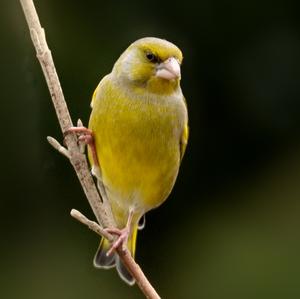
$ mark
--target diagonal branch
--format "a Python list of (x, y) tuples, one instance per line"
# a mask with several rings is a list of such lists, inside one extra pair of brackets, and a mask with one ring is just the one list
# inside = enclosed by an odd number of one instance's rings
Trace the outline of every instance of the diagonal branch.
[[(33, 44), (36, 50), (37, 57), (41, 65), (51, 96), (57, 116), (62, 132), (64, 132), (73, 125), (64, 97), (56, 70), (54, 64), (52, 56), (47, 44), (44, 30), (41, 26), (32, 0), (21, 0), (21, 2), (29, 28)], [(65, 139), (65, 142), (68, 148), (71, 163), (75, 170), (91, 207), (99, 223), (104, 227), (114, 227), (115, 225), (110, 211), (104, 210), (103, 206), (97, 190), (92, 178), (89, 172), (89, 168), (85, 156), (81, 153), (77, 144), (77, 138), (75, 134), (68, 134)]]
[[(114, 219), (109, 205), (103, 202), (101, 197), (96, 187), (90, 172), (86, 157), (78, 144), (76, 134), (67, 134), (65, 140), (66, 148), (61, 145), (52, 137), (47, 138), (51, 145), (62, 154), (68, 158), (76, 173), (84, 191), (88, 201), (98, 222), (98, 223), (89, 220), (79, 212), (75, 210), (71, 210), (71, 215), (82, 223), (86, 225), (95, 232), (111, 241), (115, 238), (112, 235), (107, 233), (103, 228), (110, 227), (116, 227)], [(35, 48), (37, 56), (43, 71), (51, 96), (52, 100), (62, 132), (66, 132), (73, 124), (64, 97), (57, 73), (54, 64), (52, 56), (47, 44), (44, 30), (41, 26), (34, 4), (32, 0), (20, 0), (26, 19), (29, 28), (32, 41)], [(147, 279), (139, 266), (135, 262), (128, 250), (123, 250), (118, 247), (117, 252), (126, 267), (135, 279), (139, 287), (144, 294), (146, 298), (155, 299), (159, 299), (160, 297)]]
[[(147, 279), (142, 270), (136, 262), (132, 263), (133, 260), (130, 253), (128, 249), (121, 249), (117, 251), (119, 255), (127, 269), (129, 269), (134, 278), (139, 278), (137, 282), (140, 288), (147, 298), (152, 299), (160, 299), (159, 295), (156, 292)], [(101, 228), (98, 223), (90, 220), (78, 211), (72, 208), (71, 212), (71, 216), (78, 220), (80, 222), (86, 225), (90, 229), (99, 235), (105, 237), (109, 240), (112, 240), (111, 235)]]

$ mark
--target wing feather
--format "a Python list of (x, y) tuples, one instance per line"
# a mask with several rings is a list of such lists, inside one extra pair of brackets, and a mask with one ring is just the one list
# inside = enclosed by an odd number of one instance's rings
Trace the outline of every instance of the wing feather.
[(189, 133), (189, 128), (187, 122), (184, 127), (183, 132), (181, 136), (180, 143), (180, 159), (181, 161), (183, 157), (185, 152), (188, 141)]
[[(180, 141), (180, 159), (181, 161), (183, 157), (185, 152), (188, 141), (189, 135), (189, 133), (188, 118), (187, 118), (184, 126)], [(186, 110), (186, 116), (187, 114), (187, 104), (185, 98), (183, 98)]]

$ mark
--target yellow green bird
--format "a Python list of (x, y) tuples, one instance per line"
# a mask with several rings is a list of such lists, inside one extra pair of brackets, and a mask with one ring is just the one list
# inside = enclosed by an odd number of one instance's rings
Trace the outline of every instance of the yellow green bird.
[[(89, 148), (89, 158), (93, 172), (101, 182), (111, 206), (122, 240), (126, 240), (128, 248), (134, 258), (138, 224), (145, 213), (163, 203), (170, 193), (174, 185), (182, 158), (184, 154), (188, 139), (188, 117), (186, 103), (180, 87), (182, 54), (179, 48), (172, 43), (162, 39), (147, 37), (138, 40), (130, 45), (119, 58), (116, 62), (111, 73), (104, 77), (95, 90), (91, 104), (92, 110), (89, 122), (89, 128), (92, 132), (94, 140), (95, 152)], [(134, 280), (111, 248), (108, 240), (102, 239), (94, 260), (94, 265), (99, 268), (110, 268), (115, 266), (121, 278), (129, 284), (133, 284)]]

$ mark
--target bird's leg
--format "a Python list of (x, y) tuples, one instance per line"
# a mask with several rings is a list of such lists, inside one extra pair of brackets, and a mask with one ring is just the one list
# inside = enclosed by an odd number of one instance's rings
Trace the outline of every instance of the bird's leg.
[(68, 130), (64, 132), (64, 136), (65, 136), (70, 133), (75, 133), (79, 135), (78, 140), (78, 141), (88, 145), (90, 148), (92, 154), (94, 165), (95, 167), (99, 167), (99, 163), (97, 155), (95, 143), (94, 138), (93, 131), (83, 126), (80, 126), (76, 127), (72, 127), (68, 129)]
[(131, 224), (133, 216), (133, 212), (134, 211), (130, 210), (126, 226), (122, 229), (114, 228), (110, 228), (104, 229), (109, 233), (115, 235), (119, 236), (118, 237), (112, 244), (111, 247), (107, 253), (107, 256), (110, 256), (115, 250), (121, 246), (123, 250), (127, 245), (128, 237), (129, 237)]

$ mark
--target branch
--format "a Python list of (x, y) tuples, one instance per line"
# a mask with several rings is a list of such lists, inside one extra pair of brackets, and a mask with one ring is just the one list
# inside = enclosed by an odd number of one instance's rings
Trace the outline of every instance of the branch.
[[(79, 212), (75, 210), (71, 210), (71, 215), (82, 223), (86, 225), (99, 235), (106, 238), (110, 241), (114, 241), (114, 237), (106, 232), (103, 228), (110, 227), (116, 227), (113, 215), (110, 207), (107, 203), (103, 201), (96, 187), (90, 172), (86, 157), (82, 150), (81, 146), (78, 145), (76, 134), (66, 134), (65, 141), (67, 148), (60, 145), (58, 141), (51, 137), (47, 137), (50, 144), (61, 153), (68, 158), (74, 169), (80, 182), (98, 223), (89, 220)], [(51, 96), (52, 100), (62, 132), (66, 132), (73, 124), (64, 97), (57, 73), (54, 64), (52, 56), (47, 44), (44, 30), (41, 26), (34, 4), (32, 0), (20, 0), (29, 29), (33, 44), (36, 50), (36, 54), (42, 68)], [(146, 298), (155, 299), (159, 299), (160, 297), (145, 276), (141, 269), (130, 255), (129, 251), (118, 248), (117, 252), (125, 266), (135, 279), (139, 287), (144, 294)]]
[[(41, 26), (32, 0), (20, 0), (28, 25), (33, 43), (36, 50), (37, 57), (40, 63), (48, 86), (57, 116), (62, 132), (64, 132), (73, 125), (64, 97), (58, 77), (54, 64), (52, 56), (47, 44), (44, 30)], [(76, 172), (91, 207), (99, 223), (104, 227), (115, 227), (115, 225), (111, 212), (103, 208), (102, 201), (91, 176), (85, 156), (80, 150), (77, 144), (77, 138), (75, 134), (68, 134), (65, 139), (66, 144), (68, 149), (69, 159)]]
[[(141, 269), (137, 263), (132, 263), (132, 259), (133, 260), (129, 251), (127, 248), (123, 249), (118, 248), (118, 253), (123, 262), (126, 267), (136, 279), (137, 283), (144, 294), (145, 294), (146, 298), (155, 299), (160, 299), (159, 295), (157, 294), (155, 290), (149, 282)], [(113, 240), (111, 235), (109, 234), (95, 222), (90, 220), (78, 211), (72, 208), (70, 215), (76, 219), (80, 222), (86, 225), (90, 229), (99, 235), (105, 237), (111, 241)]]

